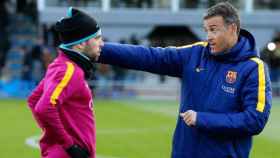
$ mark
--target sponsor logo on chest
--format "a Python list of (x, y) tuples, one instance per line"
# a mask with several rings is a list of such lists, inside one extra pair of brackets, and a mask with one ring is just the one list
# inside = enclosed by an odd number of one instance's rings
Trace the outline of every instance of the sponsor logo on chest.
[(227, 93), (234, 94), (235, 92), (235, 88), (233, 87), (231, 87), (223, 85), (222, 86), (223, 91)]

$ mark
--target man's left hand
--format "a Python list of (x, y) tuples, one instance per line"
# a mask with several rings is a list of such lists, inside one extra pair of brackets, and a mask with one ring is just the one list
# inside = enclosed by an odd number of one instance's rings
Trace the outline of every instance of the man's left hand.
[(196, 124), (197, 112), (196, 112), (192, 110), (189, 110), (183, 113), (180, 113), (180, 115), (183, 119), (185, 123), (189, 126), (195, 126)]

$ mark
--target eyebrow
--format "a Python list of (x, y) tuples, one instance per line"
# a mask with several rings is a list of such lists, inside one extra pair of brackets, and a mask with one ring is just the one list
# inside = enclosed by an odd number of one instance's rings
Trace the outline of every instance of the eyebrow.
[(203, 25), (203, 28), (210, 27), (217, 27), (219, 25), (213, 24), (209, 26)]

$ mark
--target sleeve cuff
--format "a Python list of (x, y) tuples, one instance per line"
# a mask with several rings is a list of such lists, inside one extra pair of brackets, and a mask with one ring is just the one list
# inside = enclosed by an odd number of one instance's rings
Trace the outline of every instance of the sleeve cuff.
[(204, 120), (205, 116), (205, 113), (203, 112), (199, 112), (197, 113), (196, 126), (197, 128), (201, 128), (205, 127), (205, 126), (207, 123), (205, 119)]

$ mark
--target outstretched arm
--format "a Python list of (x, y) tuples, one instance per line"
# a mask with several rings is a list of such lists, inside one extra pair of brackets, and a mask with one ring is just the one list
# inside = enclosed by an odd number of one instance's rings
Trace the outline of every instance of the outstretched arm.
[(101, 55), (99, 59), (99, 62), (107, 64), (117, 65), (123, 67), (131, 69), (141, 70), (164, 75), (168, 75), (177, 77), (181, 77), (183, 69), (183, 65), (185, 61), (187, 61), (189, 57), (190, 51), (189, 49), (185, 49), (184, 51), (180, 51), (175, 48), (160, 48), (148, 47), (132, 45), (124, 44), (110, 43), (106, 43), (102, 49)]

